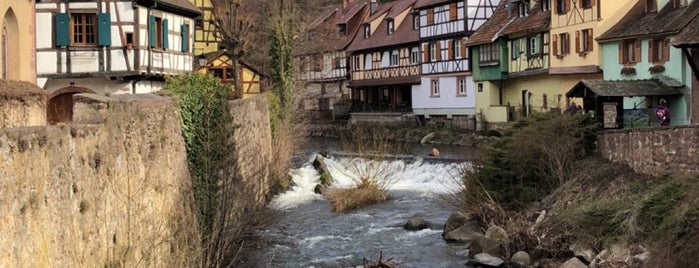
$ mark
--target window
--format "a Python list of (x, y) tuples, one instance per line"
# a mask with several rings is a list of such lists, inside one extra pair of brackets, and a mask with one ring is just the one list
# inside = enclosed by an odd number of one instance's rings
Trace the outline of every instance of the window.
[(339, 25), (339, 29), (340, 35), (345, 36), (347, 35), (347, 24), (343, 24), (345, 23)]
[(392, 20), (388, 20), (387, 23), (387, 31), (388, 35), (392, 35), (394, 32), (394, 21)]
[(96, 45), (96, 14), (80, 13), (72, 13), (71, 17), (72, 40), (71, 45)]
[(619, 43), (619, 63), (624, 64), (636, 63), (640, 61), (641, 55), (641, 44), (640, 40), (632, 39), (630, 40), (625, 40)]
[(673, 0), (674, 7), (677, 8), (686, 7), (688, 5), (688, 1), (686, 0)]
[(520, 53), (520, 39), (516, 39), (511, 41), (511, 58), (512, 60), (516, 60), (519, 57)]
[(479, 92), (483, 92), (483, 85), (482, 83), (478, 83), (477, 86), (478, 93)]
[(453, 59), (459, 59), (462, 57), (461, 52), (461, 43), (460, 39), (455, 39), (457, 40), (452, 40), (451, 50), (450, 54), (451, 53), (453, 57)]
[(439, 89), (439, 80), (437, 79), (433, 79), (435, 80), (431, 80), (431, 97), (439, 97), (440, 92)]
[(430, 43), (429, 47), (430, 57), (431, 58), (429, 58), (431, 62), (437, 61), (437, 55), (438, 51), (437, 47), (437, 43)]
[(361, 66), (360, 68), (361, 61), (360, 60), (360, 56), (357, 55), (357, 56), (352, 57), (354, 58), (354, 62), (353, 66), (355, 71), (356, 71), (360, 70)]
[(398, 50), (393, 50), (391, 55), (390, 58), (390, 65), (393, 66), (397, 66), (399, 62), (399, 54)]
[(549, 11), (551, 9), (550, 6), (550, 0), (541, 0), (541, 7), (542, 11)]
[(341, 69), (342, 67), (342, 59), (341, 57), (337, 57), (334, 59), (334, 63), (333, 65), (334, 69)]
[(203, 29), (203, 19), (201, 18), (196, 18), (195, 21), (195, 28), (199, 30)]
[(580, 44), (580, 51), (578, 52), (589, 52), (593, 50), (593, 40), (592, 29), (585, 29), (581, 31), (581, 39), (579, 40)]
[(155, 48), (163, 48), (163, 29), (162, 18), (158, 17), (155, 17)]
[(479, 51), (479, 63), (481, 64), (496, 63), (499, 61), (499, 47), (498, 43), (491, 43), (489, 44), (481, 45)]
[(651, 63), (665, 62), (669, 60), (669, 39), (653, 39), (649, 41), (649, 59)]
[(656, 12), (657, 10), (657, 0), (646, 0), (646, 12)]
[(528, 55), (531, 56), (535, 56), (539, 54), (540, 53), (540, 49), (539, 46), (540, 42), (539, 40), (540, 36), (538, 35), (536, 36), (527, 38), (528, 50)]
[(420, 21), (420, 16), (417, 14), (413, 16), (413, 29), (415, 30), (419, 29)]
[(369, 38), (371, 33), (370, 29), (370, 25), (366, 24), (368, 25), (364, 25), (364, 38), (367, 39)]
[(554, 55), (559, 56), (565, 56), (565, 55), (569, 54), (570, 50), (569, 45), (570, 41), (569, 40), (569, 34), (567, 33), (560, 33), (562, 34), (554, 35)]
[(457, 96), (466, 96), (467, 94), (466, 82), (466, 78), (464, 77), (457, 77)]
[(524, 17), (528, 15), (529, 11), (529, 5), (523, 1), (518, 3), (518, 13), (519, 17)]
[(567, 13), (568, 9), (568, 1), (571, 1), (569, 0), (556, 0), (556, 13), (560, 15), (560, 14), (564, 14)]
[(418, 48), (416, 47), (414, 48), (412, 48), (410, 56), (410, 62), (411, 64), (415, 64), (419, 63), (419, 58), (420, 52)]
[(581, 2), (581, 7), (585, 9), (588, 9), (592, 7), (592, 0), (580, 0)]

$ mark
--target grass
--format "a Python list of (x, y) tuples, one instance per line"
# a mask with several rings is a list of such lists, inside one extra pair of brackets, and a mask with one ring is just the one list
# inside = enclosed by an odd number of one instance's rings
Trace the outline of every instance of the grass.
[(352, 210), (372, 204), (385, 201), (389, 199), (389, 197), (384, 189), (370, 180), (365, 178), (363, 178), (357, 187), (338, 189), (331, 189), (325, 194), (335, 212), (344, 212)]

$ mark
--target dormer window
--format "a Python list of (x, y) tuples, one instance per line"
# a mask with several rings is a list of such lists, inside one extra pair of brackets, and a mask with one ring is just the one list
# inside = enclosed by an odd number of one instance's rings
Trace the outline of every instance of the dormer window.
[(345, 36), (347, 35), (347, 25), (345, 24), (341, 24), (340, 23), (339, 28), (340, 35)]
[(367, 39), (370, 37), (371, 33), (371, 29), (369, 24), (365, 24), (367, 25), (364, 25), (364, 38)]
[(529, 11), (529, 7), (527, 3), (524, 2), (526, 1), (523, 1), (518, 4), (518, 13), (519, 17), (524, 17), (528, 15)]
[(413, 29), (415, 30), (419, 29), (420, 22), (420, 18), (419, 14), (415, 14), (413, 17)]
[(541, 0), (541, 7), (542, 11), (549, 11), (551, 9), (550, 6), (550, 0)]
[(646, 12), (656, 12), (657, 10), (657, 0), (646, 0)]
[(388, 35), (392, 35), (394, 32), (395, 31), (394, 26), (394, 21), (392, 19), (388, 19), (390, 20), (387, 20), (387, 33)]
[(688, 0), (673, 0), (674, 7), (677, 8), (686, 7), (688, 4)]

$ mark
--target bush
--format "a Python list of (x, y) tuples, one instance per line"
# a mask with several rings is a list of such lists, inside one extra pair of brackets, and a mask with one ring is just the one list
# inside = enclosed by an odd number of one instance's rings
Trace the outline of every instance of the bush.
[(533, 201), (539, 200), (545, 196), (568, 178), (574, 162), (590, 154), (595, 148), (595, 123), (593, 119), (586, 115), (565, 116), (551, 113), (536, 113), (530, 117), (524, 118), (515, 122), (512, 128), (504, 132), (502, 138), (491, 143), (485, 150), (484, 160), (479, 171), (479, 179), (493, 198), (508, 209), (518, 209)]
[(326, 192), (326, 197), (331, 203), (334, 212), (344, 212), (348, 211), (387, 200), (389, 197), (384, 190), (377, 184), (366, 178), (362, 178), (360, 183), (355, 188), (339, 189), (333, 189)]

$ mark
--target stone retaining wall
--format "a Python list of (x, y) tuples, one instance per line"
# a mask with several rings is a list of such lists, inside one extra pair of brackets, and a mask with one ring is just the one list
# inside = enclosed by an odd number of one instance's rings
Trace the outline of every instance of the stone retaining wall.
[(630, 166), (634, 171), (646, 174), (658, 176), (665, 175), (688, 176), (699, 175), (699, 126), (683, 126), (679, 127), (659, 127), (623, 130), (612, 130), (601, 132), (598, 137), (598, 149), (601, 154), (610, 161), (624, 164)]

